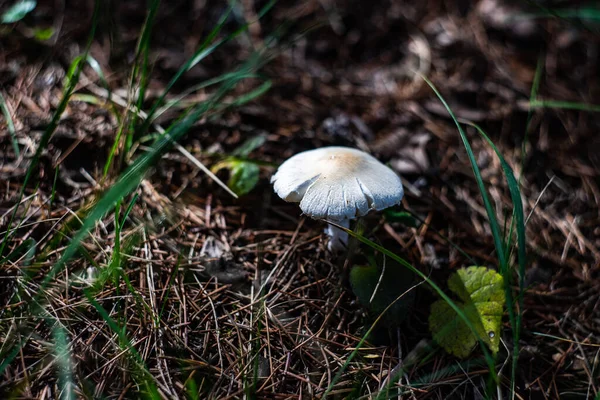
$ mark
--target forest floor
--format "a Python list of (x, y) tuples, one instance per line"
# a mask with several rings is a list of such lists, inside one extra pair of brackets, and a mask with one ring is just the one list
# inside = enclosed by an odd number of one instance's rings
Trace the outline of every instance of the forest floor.
[[(227, 1), (173, 1), (153, 8), (154, 1), (103, 2), (98, 14), (91, 1), (42, 1), (20, 22), (0, 25), (0, 398), (324, 398), (385, 398), (430, 399), (508, 397), (513, 385), (516, 398), (551, 399), (600, 398), (600, 74), (600, 12), (573, 1), (320, 1), (278, 2), (261, 17), (265, 1), (243, 0), (228, 13)], [(513, 330), (507, 312), (492, 373), (479, 347), (466, 359), (457, 359), (435, 344), (428, 326), (431, 304), (439, 298), (427, 285), (415, 280), (406, 314), (394, 324), (377, 324), (364, 343), (360, 343), (375, 320), (358, 301), (348, 276), (352, 266), (368, 262), (369, 246), (352, 241), (349, 256), (336, 258), (326, 250), (325, 223), (302, 216), (298, 204), (286, 203), (275, 195), (269, 180), (279, 164), (298, 152), (330, 145), (355, 147), (369, 152), (399, 173), (406, 194), (396, 214), (372, 213), (362, 221), (365, 236), (410, 263), (445, 290), (451, 272), (472, 265), (500, 268), (491, 228), (464, 144), (448, 112), (420, 74), (430, 78), (459, 120), (475, 122), (490, 136), (517, 178), (526, 220), (526, 273), (522, 291), (514, 279), (513, 293), (523, 299), (517, 370), (512, 378)], [(511, 198), (501, 164), (492, 147), (471, 126), (463, 125), (507, 244), (513, 243)], [(179, 70), (217, 27), (212, 43), (227, 38), (179, 77), (148, 125), (139, 109), (148, 113)], [(243, 193), (236, 199), (197, 166), (198, 161)], [(89, 57), (78, 74), (69, 68), (90, 42)], [(180, 146), (154, 139), (170, 126)], [(516, 278), (517, 251), (506, 253)], [(0, 1), (0, 13), (14, 2)], [(235, 32), (250, 21), (247, 31)]]

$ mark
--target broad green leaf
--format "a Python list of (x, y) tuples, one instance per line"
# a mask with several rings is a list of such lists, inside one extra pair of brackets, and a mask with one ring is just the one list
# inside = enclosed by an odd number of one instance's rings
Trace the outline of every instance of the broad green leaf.
[(27, 14), (35, 9), (37, 2), (33, 0), (21, 0), (16, 3), (6, 11), (2, 14), (1, 21), (3, 23), (14, 23), (19, 21), (24, 18)]
[(260, 170), (258, 165), (249, 161), (240, 160), (233, 158), (229, 158), (216, 164), (212, 169), (213, 173), (222, 169), (229, 169), (230, 176), (227, 185), (231, 189), (237, 194), (241, 196), (251, 191), (256, 185), (258, 183)]
[[(393, 303), (383, 317), (384, 323), (389, 327), (398, 325), (405, 319), (414, 300), (414, 290), (407, 291), (414, 285), (414, 274), (391, 259), (381, 257), (377, 264), (373, 262), (366, 266), (357, 265), (352, 268), (350, 274), (350, 280), (353, 291), (363, 306), (367, 308), (372, 316), (376, 317), (383, 312), (389, 305)], [(382, 267), (384, 258), (386, 263), (384, 271)], [(373, 294), (377, 287), (377, 293)]]
[[(498, 352), (499, 348), (502, 319), (505, 301), (502, 276), (495, 271), (479, 266), (472, 266), (467, 268), (463, 268), (452, 274), (448, 281), (448, 287), (460, 300), (455, 302), (463, 311), (476, 330), (478, 335), (488, 346), (494, 355)], [(466, 358), (477, 344), (477, 338), (465, 323), (449, 305), (445, 300), (441, 299), (432, 304), (429, 324), (434, 340), (448, 352), (460, 358)]]

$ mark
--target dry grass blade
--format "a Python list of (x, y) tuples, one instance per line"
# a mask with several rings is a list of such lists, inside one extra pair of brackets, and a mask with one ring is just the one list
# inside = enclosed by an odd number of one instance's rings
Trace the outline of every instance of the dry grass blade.
[[(40, 2), (17, 22), (1, 24), (0, 69), (0, 329), (0, 398), (182, 398), (197, 399), (410, 398), (521, 398), (598, 398), (600, 235), (600, 174), (598, 37), (593, 6), (537, 9), (535, 2), (484, 0), (477, 2), (361, 2), (346, 0), (307, 2), (235, 1), (168, 2), (132, 0), (125, 2), (96, 2), (100, 13), (94, 18), (91, 2)], [(366, 150), (400, 174), (406, 192), (401, 207), (367, 215), (356, 229), (367, 243), (351, 239), (350, 259), (337, 261), (327, 250), (322, 222), (303, 217), (297, 207), (279, 199), (268, 181), (276, 167), (295, 153), (326, 146), (345, 146)], [(477, 345), (464, 361), (445, 353), (429, 332), (430, 309), (441, 297), (427, 284), (409, 292), (414, 301), (397, 327), (389, 313), (373, 329), (373, 291), (357, 297), (351, 271), (368, 264), (372, 287), (394, 286), (387, 274), (404, 268), (386, 253), (385, 276), (380, 274), (383, 250), (400, 257), (455, 300), (444, 284), (455, 271), (473, 264), (512, 273), (513, 316), (505, 315), (500, 349), (491, 363)], [(411, 69), (426, 72), (460, 123), (470, 147), (469, 153), (446, 108)], [(252, 163), (252, 185), (234, 186), (234, 166)], [(94, 23), (99, 27), (93, 40), (87, 39)], [(521, 198), (523, 215), (512, 205)], [(497, 218), (497, 230), (489, 224), (491, 214)]]

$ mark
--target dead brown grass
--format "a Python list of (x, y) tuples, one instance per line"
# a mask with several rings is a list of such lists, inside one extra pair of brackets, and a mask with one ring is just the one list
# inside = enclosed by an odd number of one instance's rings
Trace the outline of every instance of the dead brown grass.
[[(369, 235), (441, 283), (451, 271), (472, 262), (446, 242), (448, 238), (479, 264), (495, 266), (496, 260), (486, 216), (467, 159), (450, 120), (431, 92), (409, 73), (413, 67), (430, 75), (459, 117), (479, 123), (492, 136), (520, 180), (527, 225), (529, 259), (517, 398), (592, 398), (598, 395), (600, 326), (599, 125), (598, 114), (568, 110), (533, 110), (528, 124), (530, 90), (540, 57), (543, 67), (539, 98), (600, 104), (597, 53), (600, 42), (596, 31), (555, 19), (538, 20), (515, 27), (492, 19), (512, 4), (484, 0), (471, 7), (445, 2), (304, 2), (300, 5), (279, 4), (245, 39), (228, 46), (188, 73), (174, 94), (247, 56), (250, 43), (261, 41), (280, 22), (294, 17), (298, 29), (320, 21), (325, 26), (309, 33), (263, 71), (274, 79), (274, 88), (257, 101), (199, 124), (180, 144), (207, 166), (255, 133), (267, 133), (267, 142), (250, 157), (275, 165), (298, 151), (331, 144), (367, 149), (399, 170), (407, 187), (404, 206), (425, 220), (418, 229), (369, 217)], [(115, 240), (114, 215), (107, 215), (95, 228), (76, 257), (45, 292), (46, 312), (66, 329), (77, 397), (139, 398), (136, 361), (83, 292), (89, 289), (136, 349), (163, 398), (185, 397), (192, 390), (201, 398), (320, 398), (372, 322), (353, 297), (347, 278), (349, 265), (325, 252), (320, 223), (300, 217), (298, 207), (280, 202), (267, 183), (274, 167), (262, 167), (260, 184), (249, 194), (236, 201), (203, 175), (189, 160), (175, 151), (166, 155), (137, 190), (138, 196), (121, 235), (123, 276), (115, 279), (101, 275), (110, 269)], [(37, 177), (18, 206), (15, 200), (43, 129), (61, 96), (61, 80), (74, 49), (85, 38), (87, 26), (77, 17), (87, 6), (66, 10), (59, 42), (52, 46), (36, 44), (19, 29), (4, 37), (0, 50), (0, 86), (16, 128), (21, 155), (14, 154), (4, 119), (0, 123), (0, 230), (5, 232), (12, 207), (18, 207), (19, 228), (8, 251), (31, 238), (36, 244), (33, 260), (24, 255), (0, 266), (0, 351), (21, 340), (25, 343), (0, 380), (0, 394), (22, 398), (57, 398), (61, 392), (53, 335), (48, 323), (25, 314), (27, 299), (39, 291), (39, 282), (68, 244), (85, 213), (118, 174), (103, 182), (102, 170), (119, 122), (110, 107), (72, 101), (42, 158)], [(398, 383), (406, 398), (479, 398), (485, 389), (486, 367), (461, 364), (439, 350), (424, 358), (432, 344), (426, 325), (432, 294), (419, 287), (411, 316), (397, 329), (382, 329), (357, 355), (330, 392), (337, 398), (368, 398), (378, 391), (402, 361), (413, 360)], [(161, 34), (153, 38), (154, 68), (149, 100), (153, 99), (222, 10), (218, 5), (184, 3), (160, 11)], [(131, 2), (114, 15), (118, 37), (111, 45), (109, 32), (101, 32), (92, 49), (116, 94), (126, 90), (127, 53), (131, 51), (144, 13), (140, 2)], [(501, 221), (508, 219), (510, 199), (494, 152), (471, 132), (475, 154)], [(501, 366), (512, 346), (506, 334), (498, 365), (503, 373), (501, 392), (507, 391), (508, 366)], [(79, 93), (93, 94), (100, 82), (88, 68)], [(92, 266), (105, 284), (90, 289), (85, 277)], [(170, 110), (158, 122), (167, 123), (177, 115)], [(253, 1), (245, 1), (246, 13), (257, 8)], [(521, 152), (527, 126), (529, 139)]]

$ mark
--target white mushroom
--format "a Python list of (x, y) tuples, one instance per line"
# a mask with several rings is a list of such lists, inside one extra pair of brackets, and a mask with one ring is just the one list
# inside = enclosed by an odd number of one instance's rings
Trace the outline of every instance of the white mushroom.
[[(319, 149), (307, 151), (295, 155), (283, 163), (271, 179), (276, 193), (284, 200), (290, 202), (300, 202), (300, 207), (303, 213), (313, 218), (322, 218), (348, 228), (350, 219), (360, 217), (372, 210), (381, 210), (400, 203), (403, 196), (403, 188), (400, 178), (389, 168), (370, 155), (357, 149), (342, 147), (327, 147)], [(345, 248), (348, 237), (347, 233), (329, 224), (325, 231), (331, 238), (328, 244), (329, 251), (337, 251)]]

